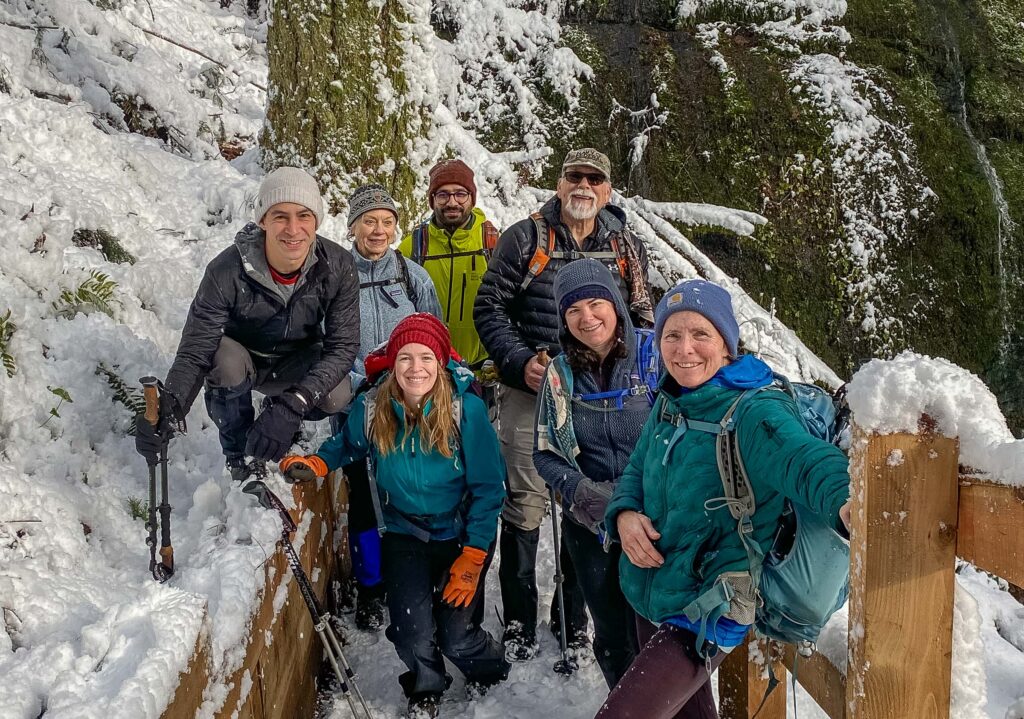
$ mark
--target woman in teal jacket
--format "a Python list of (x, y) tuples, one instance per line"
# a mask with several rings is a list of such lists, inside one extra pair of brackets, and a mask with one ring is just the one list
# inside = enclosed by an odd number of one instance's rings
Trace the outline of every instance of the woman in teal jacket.
[[(742, 642), (752, 620), (755, 597), (749, 588), (749, 559), (729, 510), (714, 501), (724, 493), (716, 455), (716, 435), (682, 426), (675, 418), (718, 424), (742, 392), (770, 385), (773, 378), (771, 368), (752, 355), (738, 355), (739, 330), (728, 292), (704, 280), (686, 280), (664, 295), (657, 309), (655, 331), (666, 370), (660, 394), (608, 508), (605, 523), (612, 537), (621, 542), (620, 584), (637, 615), (641, 652), (597, 715), (601, 719), (633, 717), (717, 717), (708, 678), (728, 650)], [(849, 479), (847, 459), (839, 449), (807, 433), (792, 399), (782, 391), (752, 393), (734, 415), (739, 453), (748, 471), (756, 501), (752, 537), (765, 553), (769, 552), (787, 498), (826, 519), (837, 531), (844, 532), (849, 519)], [(705, 629), (709, 640), (700, 650), (695, 646), (702, 627), (684, 614), (690, 604), (722, 582), (728, 582), (737, 596), (726, 614)]]
[(447, 328), (432, 315), (417, 313), (400, 321), (389, 338), (385, 355), (391, 371), (378, 387), (357, 397), (341, 431), (322, 445), (314, 456), (285, 458), (280, 467), (288, 479), (304, 481), (368, 456), (375, 475), (383, 525), (382, 558), (390, 619), (387, 635), (410, 671), (398, 677), (413, 711), (435, 717), (440, 697), (452, 679), (445, 672), (443, 654), (474, 684), (483, 688), (506, 678), (510, 667), (499, 644), (471, 618), (483, 592), (476, 592), (495, 539), (497, 520), (505, 495), (505, 466), (482, 399), (468, 391), (474, 374), (449, 360), (451, 347)]

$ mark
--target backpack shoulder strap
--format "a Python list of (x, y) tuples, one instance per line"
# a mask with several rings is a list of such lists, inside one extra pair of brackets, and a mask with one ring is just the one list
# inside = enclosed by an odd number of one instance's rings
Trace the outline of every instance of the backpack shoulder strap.
[(371, 433), (372, 422), (375, 414), (375, 404), (379, 387), (375, 386), (366, 391), (364, 403), (364, 420), (363, 427), (365, 439), (370, 448), (366, 458), (368, 484), (379, 536), (383, 536), (386, 531), (386, 525), (383, 515), (382, 504), (376, 478), (376, 464), (373, 458), (374, 450), (372, 446)]
[(485, 260), (489, 261), (497, 245), (500, 234), (497, 228), (489, 220), (485, 220), (482, 226), (482, 250)]
[(619, 233), (613, 233), (608, 237), (615, 256), (616, 265), (618, 269), (620, 276), (623, 280), (628, 280), (628, 266), (625, 251), (622, 247), (625, 241), (624, 236), (621, 243)]
[(412, 283), (407, 259), (403, 255), (398, 249), (395, 250), (398, 267), (398, 279), (405, 289), (407, 297), (413, 305), (418, 310), (418, 297), (415, 289)]
[(375, 412), (375, 403), (379, 388), (378, 386), (374, 386), (365, 392), (364, 409), (364, 421), (363, 423), (364, 435), (369, 444), (370, 439), (370, 433)]
[(520, 291), (525, 290), (544, 269), (550, 260), (555, 246), (555, 231), (546, 221), (540, 212), (533, 212), (530, 217), (534, 224), (536, 232), (536, 247), (533, 255), (529, 261), (527, 268), (527, 274), (520, 286)]
[(428, 222), (423, 222), (412, 231), (411, 254), (410, 260), (422, 266), (425, 260), (429, 239), (429, 233)]

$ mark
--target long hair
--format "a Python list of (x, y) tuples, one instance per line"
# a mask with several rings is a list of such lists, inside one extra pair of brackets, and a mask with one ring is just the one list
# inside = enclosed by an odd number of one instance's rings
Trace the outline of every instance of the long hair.
[[(567, 360), (574, 373), (587, 372), (596, 373), (600, 371), (602, 362), (598, 354), (574, 337), (567, 329), (563, 345)], [(627, 356), (628, 350), (625, 343), (624, 322), (617, 315), (617, 323), (615, 333), (615, 343), (606, 359), (616, 360)]]
[[(411, 407), (405, 402), (403, 393), (393, 373), (389, 374), (378, 390), (375, 403), (375, 410), (370, 427), (369, 438), (382, 454), (403, 449), (417, 423), (420, 424), (420, 450), (426, 453), (434, 449), (447, 458), (452, 457), (458, 430), (453, 415), (453, 389), (448, 371), (439, 365), (437, 379), (433, 388), (426, 394), (418, 407)], [(404, 422), (400, 441), (396, 442), (399, 428), (399, 418), (392, 403), (392, 399), (404, 406)], [(432, 406), (431, 411), (424, 417), (421, 410), (429, 401)]]

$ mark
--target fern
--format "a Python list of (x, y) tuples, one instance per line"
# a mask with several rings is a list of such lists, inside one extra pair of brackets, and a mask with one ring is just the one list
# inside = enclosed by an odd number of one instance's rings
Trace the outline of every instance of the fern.
[(0, 317), (0, 359), (8, 377), (13, 377), (16, 371), (16, 366), (14, 358), (8, 350), (10, 341), (17, 328), (15, 324), (10, 320), (12, 310), (8, 309), (6, 313)]
[(117, 303), (115, 292), (117, 285), (109, 276), (94, 269), (89, 276), (76, 290), (64, 289), (58, 299), (52, 303), (53, 308), (59, 316), (71, 318), (80, 313), (87, 314), (91, 311), (96, 310), (114, 318), (114, 310), (113, 305)]
[(114, 391), (114, 400), (120, 403), (133, 414), (137, 415), (145, 411), (145, 403), (142, 391), (126, 383), (117, 373), (118, 365), (111, 369), (101, 362), (96, 368), (95, 373), (104, 377), (108, 385)]

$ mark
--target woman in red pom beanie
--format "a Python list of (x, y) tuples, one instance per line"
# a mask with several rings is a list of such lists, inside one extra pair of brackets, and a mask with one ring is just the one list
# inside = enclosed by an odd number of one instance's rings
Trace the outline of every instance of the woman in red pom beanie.
[[(311, 467), (329, 471), (367, 457), (380, 501), (381, 553), (390, 623), (386, 634), (409, 670), (398, 678), (413, 709), (432, 715), (450, 680), (445, 671), (445, 656), (473, 683), (482, 688), (506, 679), (510, 667), (502, 646), (472, 619), (484, 594), (478, 590), (493, 550), (498, 517), (505, 495), (505, 468), (496, 434), (489, 423), (485, 403), (469, 390), (474, 375), (453, 361), (448, 329), (433, 315), (418, 312), (397, 323), (384, 350), (389, 372), (379, 385), (357, 397), (341, 431), (322, 445), (314, 456), (289, 458), (283, 472), (294, 479), (307, 478)], [(443, 595), (434, 590), (444, 585)]]

